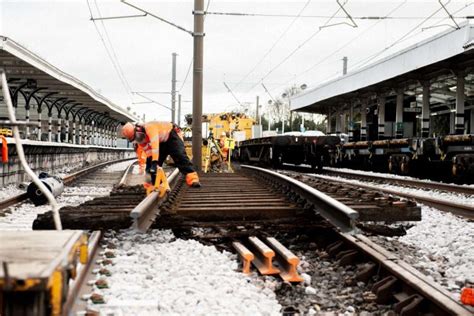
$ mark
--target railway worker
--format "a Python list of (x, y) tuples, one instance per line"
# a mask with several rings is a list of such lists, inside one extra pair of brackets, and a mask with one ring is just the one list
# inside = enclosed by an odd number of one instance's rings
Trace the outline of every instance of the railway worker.
[(228, 151), (229, 151), (228, 148), (226, 148), (227, 135), (226, 132), (222, 132), (220, 136), (219, 143), (220, 149), (221, 147), (221, 153), (222, 151), (224, 161), (227, 161)]
[(161, 166), (169, 154), (181, 173), (185, 174), (187, 185), (191, 187), (200, 187), (199, 177), (192, 164), (185, 152), (184, 142), (183, 142), (181, 130), (177, 125), (167, 122), (152, 121), (144, 124), (134, 124), (129, 122), (124, 125), (122, 129), (123, 136), (132, 142), (138, 145), (136, 146), (145, 152), (147, 157), (146, 164), (146, 170), (151, 176), (152, 184), (155, 184), (157, 169), (162, 167)]

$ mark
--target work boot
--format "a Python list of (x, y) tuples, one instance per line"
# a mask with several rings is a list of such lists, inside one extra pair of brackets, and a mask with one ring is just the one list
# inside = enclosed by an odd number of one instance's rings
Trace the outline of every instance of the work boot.
[(188, 186), (193, 187), (201, 187), (201, 185), (199, 181), (199, 178), (197, 172), (193, 172), (186, 174), (186, 182)]

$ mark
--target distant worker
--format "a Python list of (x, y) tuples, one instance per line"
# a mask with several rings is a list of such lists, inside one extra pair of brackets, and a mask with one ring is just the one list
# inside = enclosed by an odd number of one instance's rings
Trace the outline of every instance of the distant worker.
[(220, 149), (221, 147), (221, 153), (222, 151), (224, 161), (226, 161), (227, 160), (228, 152), (229, 151), (228, 148), (226, 148), (227, 135), (226, 132), (222, 132), (220, 136), (219, 143)]
[(124, 125), (122, 129), (122, 135), (131, 142), (137, 143), (137, 156), (139, 150), (143, 150), (146, 154), (146, 170), (151, 176), (152, 183), (154, 186), (157, 170), (161, 166), (169, 154), (178, 168), (186, 177), (186, 182), (188, 186), (195, 187), (200, 187), (199, 177), (185, 151), (181, 130), (178, 126), (169, 122), (164, 122), (152, 121), (144, 124), (134, 124), (129, 122)]

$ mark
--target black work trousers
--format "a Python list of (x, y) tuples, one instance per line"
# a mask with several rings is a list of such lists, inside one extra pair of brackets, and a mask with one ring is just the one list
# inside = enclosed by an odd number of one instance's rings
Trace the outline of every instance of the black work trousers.
[[(195, 172), (194, 166), (186, 154), (183, 140), (179, 137), (174, 128), (170, 133), (167, 141), (160, 143), (159, 150), (159, 156), (158, 165), (161, 167), (163, 163), (166, 159), (169, 154), (174, 162), (177, 168), (185, 175), (189, 173)], [(152, 158), (151, 156), (147, 158), (146, 167), (146, 171), (149, 172), (151, 166)], [(155, 175), (152, 174), (152, 183), (156, 182), (155, 181)]]

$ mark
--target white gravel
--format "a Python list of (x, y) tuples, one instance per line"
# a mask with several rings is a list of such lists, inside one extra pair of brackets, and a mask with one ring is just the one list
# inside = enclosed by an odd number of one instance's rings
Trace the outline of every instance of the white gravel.
[(25, 192), (26, 191), (19, 188), (15, 185), (9, 185), (0, 189), (0, 200), (5, 200), (12, 197), (20, 194)]
[(413, 227), (408, 230), (406, 235), (398, 238), (399, 242), (419, 248), (419, 252), (415, 254), (416, 258), (416, 262), (414, 266), (428, 274), (436, 281), (445, 285), (447, 289), (457, 293), (467, 280), (474, 280), (474, 249), (473, 245), (474, 237), (474, 222), (470, 222), (449, 213), (444, 213), (430, 207), (422, 206), (422, 213), (423, 220), (420, 222), (415, 222)]
[[(33, 222), (36, 218), (38, 214), (41, 214), (51, 210), (50, 204), (35, 207), (30, 201), (10, 207), (8, 211), (3, 214), (4, 216), (0, 215), (0, 230), (31, 230)], [(97, 197), (99, 195), (105, 196), (109, 194), (111, 187), (65, 187), (63, 194), (57, 197), (57, 201), (60, 207), (67, 206), (75, 206)], [(93, 195), (87, 195), (93, 193)]]
[(96, 289), (95, 292), (103, 294), (106, 301), (105, 305), (94, 305), (89, 301), (90, 308), (98, 310), (104, 315), (112, 314), (117, 315), (280, 315), (281, 306), (277, 302), (274, 292), (256, 279), (246, 276), (236, 271), (237, 265), (233, 254), (219, 252), (213, 247), (204, 245), (194, 240), (175, 239), (171, 231), (154, 230), (146, 234), (139, 234), (129, 231), (122, 231), (108, 240), (117, 246), (116, 252), (115, 265), (107, 267), (113, 275), (107, 278), (110, 288), (101, 290)]
[(377, 183), (370, 181), (364, 181), (349, 179), (342, 177), (337, 176), (317, 175), (319, 177), (331, 180), (337, 180), (342, 181), (346, 183), (367, 185), (372, 186), (376, 189), (388, 189), (397, 191), (403, 193), (415, 194), (422, 197), (426, 197), (433, 198), (439, 200), (444, 200), (458, 203), (459, 204), (467, 205), (471, 206), (474, 205), (474, 196), (460, 193), (453, 193), (449, 192), (430, 189), (411, 188), (397, 185), (383, 184)]
[[(418, 222), (410, 222), (411, 228), (407, 230), (407, 235), (400, 237), (374, 237), (373, 240), (382, 244), (398, 243), (408, 246), (398, 250), (396, 254), (436, 282), (440, 284), (453, 294), (455, 299), (459, 299), (460, 290), (467, 280), (474, 280), (474, 249), (473, 245), (474, 235), (474, 222), (470, 221), (447, 212), (443, 212), (428, 206), (422, 205), (422, 220)], [(474, 196), (462, 194), (410, 188), (392, 185), (384, 185), (367, 181), (351, 180), (338, 177), (320, 176), (324, 178), (342, 180), (347, 183), (372, 185), (376, 188), (387, 188), (401, 192), (412, 193), (441, 200), (446, 200), (467, 205), (474, 205)]]

